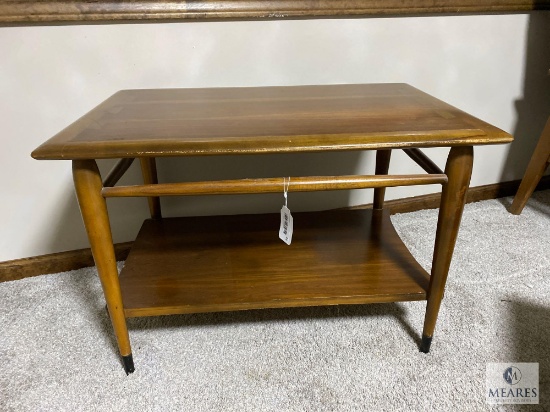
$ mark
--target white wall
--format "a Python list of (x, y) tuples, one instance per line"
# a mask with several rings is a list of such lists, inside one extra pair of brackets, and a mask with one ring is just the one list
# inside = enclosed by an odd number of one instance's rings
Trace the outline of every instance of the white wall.
[[(0, 207), (0, 261), (86, 247), (87, 243), (73, 192), (70, 161), (34, 161), (29, 154), (34, 148), (119, 89), (143, 88), (281, 85), (348, 83), (407, 82), (507, 131), (514, 132), (517, 122), (516, 101), (523, 99), (528, 52), (530, 15), (502, 15), (498, 16), (468, 16), (326, 20), (227, 22), (27, 27), (0, 27), (0, 173), (3, 177)], [(372, 154), (347, 153), (330, 156), (325, 154), (266, 158), (248, 157), (237, 162), (230, 158), (194, 159), (179, 163), (174, 159), (162, 159), (159, 163), (160, 179), (270, 175), (323, 174), (373, 170)], [(252, 197), (163, 199), (165, 215), (278, 211), (283, 196), (265, 195)], [(477, 149), (472, 186), (520, 178), (530, 153), (521, 154), (511, 171), (502, 171), (510, 160), (506, 145)], [(147, 211), (145, 199), (109, 200), (115, 241), (127, 241), (134, 237)], [(370, 202), (371, 191), (291, 195), (290, 204), (292, 210), (319, 209)], [(414, 169), (403, 154), (395, 153), (390, 171), (407, 173)], [(418, 195), (438, 188), (389, 189), (388, 198)], [(447, 150), (430, 150), (443, 167)], [(126, 182), (139, 182), (138, 171), (135, 164)], [(111, 162), (99, 164), (105, 171)]]

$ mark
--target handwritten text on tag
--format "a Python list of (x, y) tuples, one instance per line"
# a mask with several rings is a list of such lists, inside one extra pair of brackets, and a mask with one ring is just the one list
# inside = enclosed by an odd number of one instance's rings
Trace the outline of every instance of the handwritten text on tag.
[(281, 210), (281, 220), (279, 234), (279, 238), (284, 241), (287, 245), (291, 245), (293, 230), (293, 219), (290, 210), (284, 205)]

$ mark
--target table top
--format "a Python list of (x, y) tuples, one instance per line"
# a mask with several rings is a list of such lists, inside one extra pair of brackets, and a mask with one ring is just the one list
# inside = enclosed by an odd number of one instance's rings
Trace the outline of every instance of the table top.
[(31, 155), (37, 159), (84, 159), (206, 155), (310, 152), (394, 148), (451, 146), (507, 143), (513, 140), (511, 135), (431, 96), (407, 84), (364, 84), (350, 85), (185, 89), (125, 90), (118, 92), (36, 149)]

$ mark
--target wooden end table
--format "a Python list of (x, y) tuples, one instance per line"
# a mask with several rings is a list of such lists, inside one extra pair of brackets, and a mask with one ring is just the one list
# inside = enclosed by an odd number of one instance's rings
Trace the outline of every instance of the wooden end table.
[[(71, 159), (77, 196), (126, 372), (133, 372), (134, 367), (126, 318), (131, 317), (249, 309), (428, 300), (420, 351), (429, 351), (462, 214), (473, 162), (473, 145), (509, 143), (512, 136), (406, 84), (373, 84), (283, 87), (138, 90), (120, 91), (32, 152), (34, 159)], [(162, 218), (159, 196), (283, 192), (284, 177), (200, 182), (158, 183), (155, 158), (171, 156), (200, 156), (337, 151), (377, 150), (375, 175), (291, 177), (289, 192), (374, 188), (373, 210), (357, 210), (298, 213), (294, 216), (294, 238), (290, 247), (278, 239), (279, 214), (172, 218)], [(415, 261), (394, 230), (383, 204), (385, 187), (441, 183), (442, 193), (431, 276)], [(152, 218), (145, 221), (119, 277), (105, 198), (127, 196), (147, 197)], [(392, 149), (402, 149), (428, 173), (409, 175), (387, 175)], [(144, 185), (114, 187), (136, 157), (140, 159)], [(423, 147), (451, 147), (444, 173), (419, 149)], [(106, 178), (102, 181), (95, 159), (121, 158)]]

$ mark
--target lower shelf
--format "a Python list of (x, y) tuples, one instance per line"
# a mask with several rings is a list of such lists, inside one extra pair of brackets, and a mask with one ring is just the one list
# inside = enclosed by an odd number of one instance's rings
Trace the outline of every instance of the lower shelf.
[(279, 214), (173, 218), (145, 221), (121, 272), (120, 279), (126, 317), (252, 309), (421, 300), (425, 300), (430, 276), (413, 258), (396, 233), (386, 211), (352, 210), (342, 211), (295, 213), (294, 218), (294, 234), (292, 245), (288, 246), (278, 239)]

